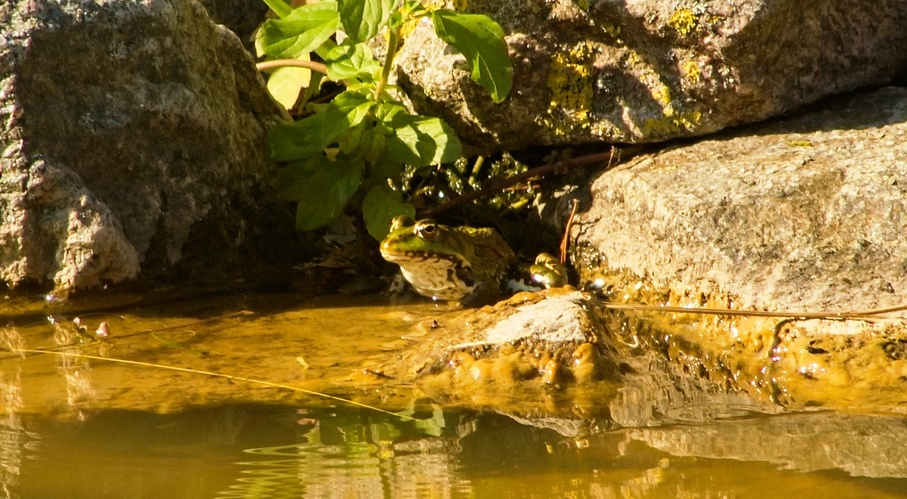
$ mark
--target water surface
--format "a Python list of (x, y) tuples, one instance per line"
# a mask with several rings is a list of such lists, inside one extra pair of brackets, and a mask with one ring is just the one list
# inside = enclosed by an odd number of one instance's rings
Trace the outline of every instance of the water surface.
[[(691, 497), (907, 497), (907, 418), (892, 414), (866, 414), (825, 411), (790, 412), (663, 374), (643, 373), (597, 391), (553, 393), (514, 387), (447, 397), (380, 376), (385, 361), (435, 332), (424, 325), (450, 312), (447, 308), (424, 302), (392, 304), (381, 298), (339, 297), (304, 300), (292, 295), (220, 295), (207, 298), (152, 304), (145, 298), (100, 312), (98, 302), (63, 305), (8, 299), (2, 341), (8, 349), (45, 349), (55, 353), (8, 354), (0, 360), (0, 497)], [(244, 379), (259, 380), (353, 399), (383, 412)], [(186, 369), (177, 371), (141, 364), (120, 364), (83, 355), (121, 359)], [(110, 336), (99, 341), (95, 330), (106, 321)], [(578, 401), (598, 396), (601, 403), (584, 405)]]

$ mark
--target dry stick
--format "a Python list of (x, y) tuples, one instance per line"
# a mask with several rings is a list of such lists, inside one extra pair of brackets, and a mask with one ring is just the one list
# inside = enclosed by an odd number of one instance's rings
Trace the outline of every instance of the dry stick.
[[(567, 254), (569, 247), (569, 236), (573, 221), (575, 217), (579, 202), (577, 198), (573, 198), (571, 201), (571, 211), (566, 222), (563, 236), (560, 245), (560, 251), (559, 260), (562, 264), (566, 264), (567, 258)], [(612, 145), (609, 158), (605, 170), (611, 169), (615, 156), (615, 152), (617, 157), (617, 161), (620, 161), (620, 150)]]
[(80, 357), (93, 360), (104, 361), (145, 367), (149, 367), (187, 373), (204, 375), (223, 378), (233, 381), (242, 381), (269, 387), (286, 389), (310, 395), (324, 398), (372, 410), (407, 420), (415, 421), (415, 418), (395, 413), (355, 401), (298, 387), (256, 379), (188, 368), (114, 358), (109, 358), (86, 354), (77, 354), (44, 350), (22, 349), (11, 350), (16, 353), (47, 354), (51, 355)]
[(886, 308), (852, 312), (810, 312), (782, 311), (776, 312), (770, 311), (703, 308), (690, 308), (675, 306), (663, 306), (607, 302), (603, 305), (608, 309), (642, 311), (651, 311), (671, 313), (708, 314), (716, 315), (743, 316), (778, 317), (810, 319), (864, 319), (873, 318), (880, 315), (907, 310), (907, 304)]
[(562, 264), (566, 264), (567, 253), (568, 249), (570, 231), (579, 204), (578, 200), (575, 198), (571, 200), (571, 211), (566, 222), (563, 236), (561, 242), (559, 259)]
[[(559, 161), (532, 168), (520, 174), (505, 178), (493, 180), (484, 185), (482, 189), (462, 195), (452, 199), (448, 202), (423, 212), (424, 215), (433, 215), (476, 199), (486, 196), (515, 184), (561, 169), (565, 169), (576, 166), (601, 162), (608, 160), (609, 166), (614, 157), (614, 148), (608, 152), (588, 155)], [(634, 147), (627, 156), (631, 156), (639, 147)]]

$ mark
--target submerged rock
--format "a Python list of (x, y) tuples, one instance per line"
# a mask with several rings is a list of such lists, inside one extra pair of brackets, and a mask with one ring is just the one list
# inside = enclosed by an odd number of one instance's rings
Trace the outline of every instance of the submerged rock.
[(540, 386), (558, 387), (588, 384), (608, 379), (614, 381), (618, 378), (617, 350), (603, 324), (598, 306), (590, 296), (569, 288), (555, 288), (537, 293), (521, 293), (508, 300), (477, 310), (469, 310), (433, 319), (432, 326), (435, 330), (425, 339), (410, 346), (405, 358), (404, 367), (398, 371), (403, 378), (437, 377), (446, 386), (451, 382), (459, 389), (470, 389), (488, 385), (508, 387), (519, 381), (530, 381)]
[(398, 60), (400, 82), (409, 93), (418, 112), (442, 115), (467, 140), (490, 149), (511, 149), (542, 144), (554, 145), (605, 141), (637, 143), (708, 134), (733, 125), (756, 122), (828, 96), (869, 84), (886, 84), (907, 65), (907, 52), (900, 49), (907, 43), (907, 6), (899, 0), (870, 2), (825, 0), (819, 2), (738, 0), (720, 2), (649, 0), (626, 2), (609, 0), (555, 1), (472, 0), (467, 11), (490, 15), (504, 27), (514, 66), (514, 86), (508, 100), (497, 106), (471, 78), (463, 57), (437, 39), (430, 24), (422, 24), (407, 39)]
[(600, 175), (591, 185), (592, 203), (576, 219), (572, 235), (576, 238), (575, 264), (584, 282), (598, 281), (610, 299), (662, 306), (779, 311), (780, 317), (703, 315), (695, 312), (627, 312), (652, 333), (642, 339), (694, 372), (793, 406), (825, 405), (907, 411), (907, 327), (905, 311), (885, 316), (845, 317), (837, 312), (858, 312), (907, 304), (907, 91), (893, 87), (841, 98), (798, 116), (640, 158)]
[(2, 117), (0, 171), (0, 279), (10, 286), (31, 282), (68, 291), (134, 279), (141, 273), (150, 278), (195, 275), (234, 275), (237, 269), (276, 255), (286, 255), (288, 238), (276, 236), (276, 226), (290, 227), (290, 217), (278, 212), (271, 165), (263, 159), (266, 128), (281, 115), (268, 96), (252, 60), (234, 34), (212, 23), (198, 2), (187, 0), (144, 2), (112, 0), (80, 0), (62, 3), (49, 0), (22, 0), (0, 4), (0, 113)]

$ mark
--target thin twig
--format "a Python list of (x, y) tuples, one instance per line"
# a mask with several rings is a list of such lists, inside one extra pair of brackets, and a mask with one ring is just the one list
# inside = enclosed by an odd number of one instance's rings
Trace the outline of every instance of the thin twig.
[(224, 378), (233, 381), (240, 381), (275, 388), (285, 389), (340, 402), (347, 404), (372, 410), (403, 419), (415, 421), (415, 418), (395, 413), (362, 403), (328, 394), (289, 385), (252, 378), (237, 376), (214, 372), (161, 364), (92, 355), (29, 349), (16, 349), (11, 352), (57, 355), (62, 357), (68, 356), (144, 367), (148, 367), (179, 372)]
[(571, 211), (565, 224), (564, 232), (560, 246), (560, 252), (559, 259), (562, 264), (566, 264), (566, 259), (570, 232), (572, 225), (579, 203), (577, 199), (573, 198), (571, 201)]
[(709, 308), (690, 308), (675, 306), (664, 306), (607, 302), (603, 305), (608, 309), (674, 313), (704, 314), (736, 316), (785, 317), (791, 318), (814, 319), (867, 319), (890, 313), (903, 311), (907, 310), (907, 304), (886, 308), (852, 312), (817, 312), (744, 310)]

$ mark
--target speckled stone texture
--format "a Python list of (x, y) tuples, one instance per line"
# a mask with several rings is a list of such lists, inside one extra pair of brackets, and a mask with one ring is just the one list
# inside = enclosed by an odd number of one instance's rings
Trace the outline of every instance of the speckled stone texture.
[[(886, 307), (907, 303), (907, 170), (907, 88), (891, 87), (831, 101), (818, 110), (772, 124), (745, 129), (730, 135), (643, 156), (601, 175), (591, 186), (594, 201), (587, 211), (579, 215), (573, 232), (581, 246), (594, 248), (605, 268), (622, 269), (650, 279), (658, 287), (730, 294), (742, 308), (848, 310)], [(578, 268), (584, 269), (592, 263), (579, 251)]]
[[(821, 406), (903, 413), (907, 399), (907, 311), (868, 318), (835, 318), (833, 314), (907, 305), (907, 137), (907, 88), (890, 87), (839, 98), (790, 118), (638, 158), (600, 175), (590, 186), (592, 200), (573, 226), (574, 262), (585, 283), (598, 278), (613, 300), (683, 307), (773, 311), (783, 315), (772, 317), (683, 314), (642, 311), (629, 314), (646, 326), (650, 346), (683, 364), (685, 371), (707, 373), (707, 377), (791, 407)], [(824, 319), (803, 317), (807, 314), (827, 315)]]
[(760, 121), (822, 98), (865, 85), (885, 84), (907, 66), (907, 4), (900, 0), (864, 1), (733, 0), (724, 2), (661, 0), (588, 0), (472, 0), (467, 11), (490, 15), (504, 27), (514, 65), (514, 86), (509, 100), (495, 106), (482, 88), (470, 80), (464, 58), (437, 39), (430, 24), (423, 24), (407, 38), (399, 59), (399, 78), (420, 113), (443, 115), (466, 140), (488, 149), (512, 149), (541, 144), (559, 145), (602, 141), (637, 143), (708, 134), (730, 126)]
[(279, 118), (279, 110), (269, 99), (251, 58), (235, 35), (211, 22), (201, 5), (191, 0), (80, 0), (63, 3), (49, 0), (12, 0), (0, 4), (0, 170), (0, 279), (11, 287), (28, 282), (68, 290), (128, 281), (141, 274), (149, 278), (230, 276), (242, 263), (262, 260), (268, 252), (287, 254), (286, 238), (275, 237), (281, 223), (269, 164), (263, 159), (267, 125)]

